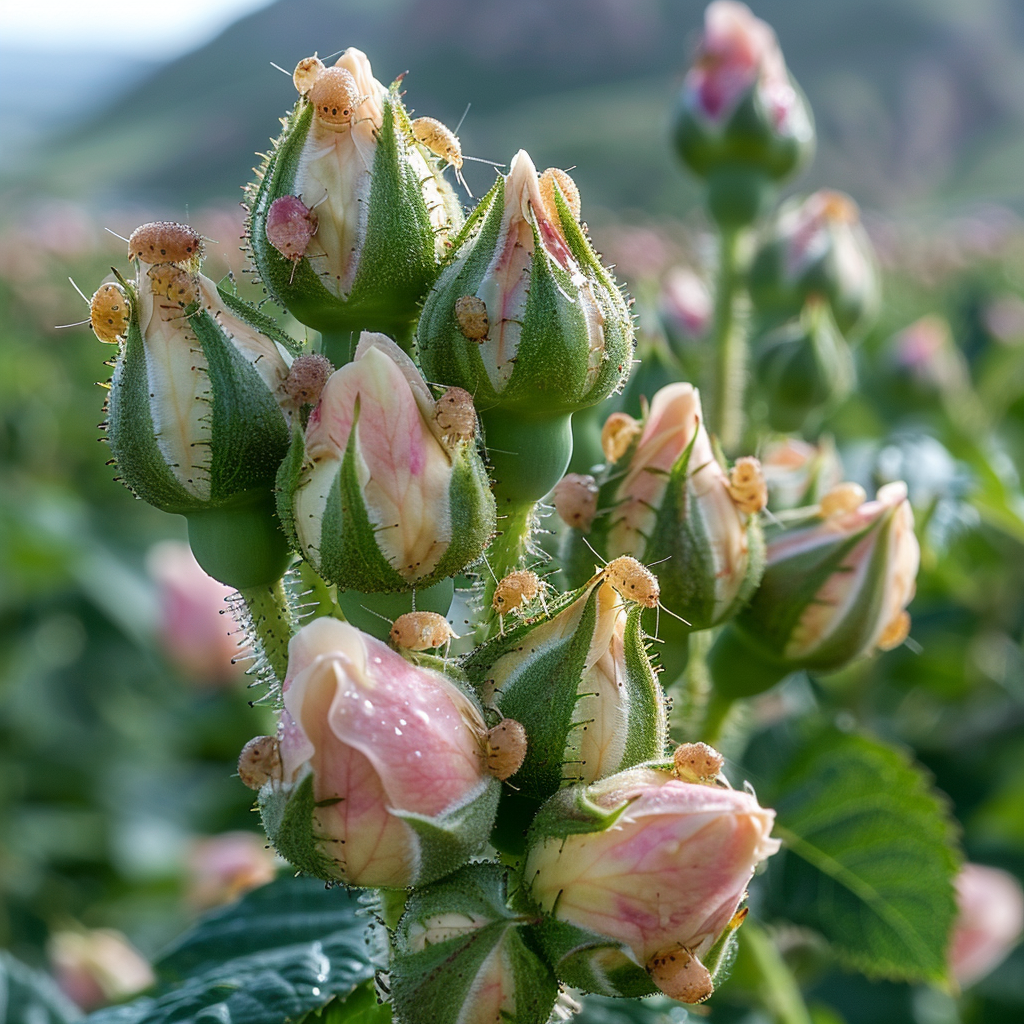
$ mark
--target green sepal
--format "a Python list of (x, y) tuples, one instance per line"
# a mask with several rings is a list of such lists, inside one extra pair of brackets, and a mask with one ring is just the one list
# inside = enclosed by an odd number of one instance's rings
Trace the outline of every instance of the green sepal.
[(527, 838), (527, 846), (531, 847), (537, 843), (552, 840), (560, 840), (572, 835), (599, 833), (610, 829), (633, 801), (627, 798), (613, 808), (605, 808), (591, 801), (587, 795), (588, 786), (576, 785), (561, 790), (545, 802), (537, 813)]
[(483, 781), (481, 790), (464, 803), (447, 809), (439, 815), (431, 817), (399, 809), (391, 809), (390, 813), (404, 821), (416, 834), (419, 844), (419, 867), (415, 881), (416, 886), (427, 884), (445, 876), (463, 866), (473, 856), (480, 852), (487, 840), (495, 819), (501, 787), (496, 779), (488, 777)]
[(271, 780), (262, 787), (258, 795), (258, 804), (263, 826), (276, 849), (286, 860), (305, 873), (326, 881), (338, 880), (339, 874), (336, 865), (320, 848), (318, 839), (314, 833), (314, 814), (316, 806), (313, 790), (313, 774), (307, 767), (304, 777), (292, 784), (284, 784)]
[(305, 458), (304, 432), (300, 423), (296, 422), (293, 426), (291, 441), (287, 452), (278, 469), (275, 490), (277, 513), (284, 533), (292, 549), (297, 552), (301, 550), (294, 520), (294, 493), (301, 479)]
[[(514, 1012), (503, 1011), (501, 1019), (513, 1024), (545, 1024), (559, 990), (554, 976), (535, 948), (535, 939), (530, 922), (510, 910), (507, 905), (508, 869), (494, 863), (469, 865), (443, 881), (413, 893), (397, 930), (390, 974), (391, 994), (398, 1020), (404, 1024), (432, 1024), (463, 1019), (466, 1001), (472, 1000), (489, 958), (496, 955), (503, 971), (512, 973)], [(484, 922), (480, 926), (418, 950), (411, 947), (410, 928), (424, 921), (445, 913), (470, 915)]]
[(304, 347), (303, 343), (293, 338), (279, 327), (275, 319), (264, 313), (257, 307), (239, 297), (235, 292), (224, 287), (222, 283), (218, 283), (217, 290), (220, 297), (231, 313), (240, 320), (281, 346), (293, 356), (302, 354)]

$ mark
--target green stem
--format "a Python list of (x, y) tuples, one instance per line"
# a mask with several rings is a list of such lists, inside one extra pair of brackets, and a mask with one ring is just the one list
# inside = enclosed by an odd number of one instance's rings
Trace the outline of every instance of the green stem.
[(499, 629), (497, 615), (491, 607), (497, 581), (516, 569), (526, 568), (530, 552), (531, 523), (536, 502), (514, 503), (509, 500), (503, 501), (499, 494), (498, 515), (498, 531), (486, 554), (489, 571), (484, 573), (484, 615), (489, 627), (488, 635)]
[(337, 331), (322, 331), (320, 352), (329, 359), (336, 369), (341, 367), (352, 361), (360, 332), (341, 330)]
[(735, 701), (731, 698), (723, 696), (719, 692), (712, 690), (710, 697), (706, 702), (704, 715), (699, 730), (699, 739), (713, 746), (717, 746), (720, 742)]
[(707, 660), (714, 634), (710, 629), (690, 633), (687, 665), (677, 685), (673, 690), (674, 699), (672, 719), (673, 731), (683, 740), (691, 742), (702, 739), (700, 727), (705, 718), (706, 710), (712, 687), (712, 682)]
[(740, 939), (760, 977), (759, 995), (763, 1005), (777, 1024), (813, 1024), (796, 980), (773, 942), (757, 923), (748, 919), (740, 931)]
[(239, 592), (248, 610), (259, 654), (263, 655), (279, 682), (284, 682), (288, 663), (288, 645), (295, 629), (294, 618), (282, 579), (273, 584), (241, 589)]
[(719, 269), (716, 296), (714, 348), (717, 356), (717, 364), (714, 385), (714, 422), (720, 442), (727, 452), (733, 452), (741, 441), (743, 428), (743, 403), (746, 381), (747, 342), (744, 312), (745, 295), (739, 270), (739, 253), (742, 234), (739, 228), (723, 227), (721, 232)]

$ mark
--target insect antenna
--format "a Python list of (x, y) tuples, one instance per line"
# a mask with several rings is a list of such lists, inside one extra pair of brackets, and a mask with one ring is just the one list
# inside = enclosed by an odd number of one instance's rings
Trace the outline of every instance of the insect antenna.
[(128, 244), (129, 240), (128, 239), (109, 228), (104, 228), (104, 230)]
[(85, 294), (73, 279), (73, 278), (69, 276), (68, 279), (71, 284), (76, 291), (82, 298), (82, 299), (88, 303), (90, 302), (89, 298)]
[(270, 65), (290, 78), (292, 77), (292, 74), (282, 67), (274, 62), (270, 61)]

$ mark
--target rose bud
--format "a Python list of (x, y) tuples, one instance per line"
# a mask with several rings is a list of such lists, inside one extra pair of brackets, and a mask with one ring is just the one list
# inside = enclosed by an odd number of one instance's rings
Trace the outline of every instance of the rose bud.
[(821, 496), (841, 481), (842, 467), (833, 442), (826, 437), (815, 446), (793, 436), (768, 442), (762, 455), (761, 462), (769, 493), (769, 508), (776, 512), (817, 503)]
[(740, 2), (716, 0), (706, 8), (703, 35), (694, 60), (686, 76), (675, 113), (674, 136), (678, 154), (691, 171), (708, 180), (710, 211), (722, 225), (739, 226), (750, 223), (764, 210), (773, 192), (772, 185), (793, 173), (809, 159), (814, 149), (814, 132), (809, 105), (787, 69), (774, 31)]
[(448, 878), (411, 894), (395, 935), (390, 972), (391, 997), (398, 1017), (407, 1024), (434, 1024), (457, 1021), (461, 1024), (494, 1024), (500, 1020), (520, 1024), (546, 1024), (559, 989), (553, 973), (536, 952), (530, 920), (507, 908), (508, 869), (496, 864), (480, 863), (467, 866)]
[(136, 283), (127, 287), (131, 309), (127, 335), (119, 351), (109, 389), (107, 436), (121, 480), (138, 496), (164, 511), (186, 515), (193, 550), (206, 573), (239, 590), (278, 580), (288, 562), (287, 546), (274, 516), (272, 490), (277, 466), (288, 450), (289, 422), (282, 385), (288, 374), (287, 350), (296, 346), (269, 318), (180, 263), (148, 263), (144, 254), (138, 259)]
[(662, 605), (697, 629), (705, 629), (730, 617), (747, 600), (761, 575), (760, 530), (756, 517), (749, 514), (749, 484), (736, 487), (715, 456), (704, 422), (699, 392), (688, 383), (674, 383), (655, 393), (637, 443), (627, 461), (615, 467), (624, 471), (602, 494), (602, 504), (611, 509), (596, 520), (592, 532), (607, 553), (626, 553), (648, 565), (657, 562)]
[[(594, 252), (557, 177), (546, 179), (547, 201), (531, 158), (521, 150), (513, 159), (508, 176), (500, 178), (474, 211), (474, 226), (426, 298), (416, 337), (424, 371), (431, 381), (463, 388), (473, 395), (481, 417), (498, 483), (524, 499), (535, 500), (546, 494), (563, 475), (571, 454), (570, 414), (606, 399), (624, 380), (630, 365), (633, 341), (629, 312), (617, 286)], [(469, 325), (467, 296), (479, 299), (485, 307), (487, 331), (482, 337), (479, 313)]]
[(810, 297), (817, 296), (826, 302), (839, 329), (844, 335), (867, 328), (876, 314), (880, 296), (878, 270), (872, 245), (861, 224), (858, 206), (848, 195), (830, 190), (820, 190), (803, 200), (795, 199), (784, 204), (767, 230), (753, 258), (748, 277), (751, 298), (758, 313), (777, 322), (796, 316)]
[(154, 984), (156, 978), (149, 963), (120, 932), (108, 929), (58, 931), (52, 934), (47, 944), (47, 951), (58, 986), (73, 1002), (86, 1011), (127, 999)]
[(778, 431), (798, 431), (811, 416), (820, 418), (849, 394), (855, 379), (854, 366), (848, 344), (838, 330), (827, 305), (822, 300), (810, 299), (799, 319), (777, 328), (758, 341), (755, 356), (755, 380), (767, 404), (769, 426)]
[(949, 952), (950, 965), (955, 978), (962, 987), (969, 987), (987, 975), (1003, 961), (1020, 939), (1024, 926), (1024, 891), (1016, 877), (1002, 870), (968, 862), (962, 868), (955, 881), (959, 914), (955, 924)]
[[(699, 1001), (706, 997), (732, 932), (742, 919), (736, 913), (756, 866), (779, 849), (779, 841), (770, 837), (775, 812), (760, 807), (751, 793), (683, 781), (664, 771), (636, 767), (585, 787), (576, 785), (552, 797), (539, 812), (530, 833), (524, 876), (532, 898), (550, 918), (540, 928), (541, 944), (559, 979), (570, 985), (607, 995), (639, 996), (651, 993), (660, 982), (668, 995)], [(693, 984), (694, 978), (703, 978), (703, 986)]]
[(191, 907), (205, 909), (232, 902), (248, 891), (273, 881), (279, 862), (272, 850), (268, 849), (265, 836), (253, 832), (233, 831), (194, 840), (190, 845), (186, 858), (187, 881), (186, 886), (186, 898)]
[(687, 266), (675, 266), (665, 274), (658, 298), (658, 307), (662, 323), (673, 340), (686, 341), (695, 341), (704, 337), (712, 324), (714, 313), (712, 295), (705, 280)]
[(820, 515), (793, 527), (773, 529), (767, 539), (765, 577), (751, 601), (717, 640), (710, 657), (717, 691), (730, 699), (763, 691), (794, 669), (834, 672), (877, 649), (888, 650), (905, 640), (910, 620), (905, 608), (913, 596), (920, 555), (905, 483), (897, 482), (882, 486), (874, 500), (857, 504), (857, 491), (842, 486), (823, 496)]
[(408, 337), (419, 303), (436, 276), (449, 234), (461, 227), (462, 211), (451, 187), (417, 146), (397, 87), (386, 88), (374, 78), (366, 54), (349, 47), (333, 67), (311, 66), (295, 79), (301, 96), (248, 194), (250, 212), (249, 237), (254, 262), (269, 293), (303, 323), (323, 332), (378, 330)]
[(590, 782), (639, 763), (663, 756), (667, 735), (664, 698), (647, 655), (639, 619), (644, 606), (634, 602), (626, 604), (611, 582), (599, 574), (587, 586), (563, 598), (550, 614), (506, 629), (504, 634), (474, 651), (463, 664), (469, 679), (477, 685), (484, 703), (523, 725), (528, 739), (525, 759), (510, 781), (518, 791), (534, 799), (545, 799), (568, 782)]
[(486, 841), (494, 816), (501, 784), (484, 770), (486, 728), (479, 706), (443, 674), (411, 664), (386, 644), (334, 618), (321, 617), (304, 626), (291, 640), (279, 730), (281, 778), (270, 777), (258, 794), (265, 828), (279, 852), (298, 868), (317, 877), (357, 886), (396, 888), (425, 884), (461, 867)]
[(474, 443), (447, 435), (437, 417), (434, 399), (413, 361), (391, 340), (379, 334), (363, 334), (353, 360), (330, 376), (303, 433), (296, 430), (291, 450), (279, 473), (278, 505), (281, 518), (294, 543), (321, 576), (340, 587), (368, 593), (421, 589), (458, 573), (481, 555), (494, 530), (494, 504), (485, 470)]

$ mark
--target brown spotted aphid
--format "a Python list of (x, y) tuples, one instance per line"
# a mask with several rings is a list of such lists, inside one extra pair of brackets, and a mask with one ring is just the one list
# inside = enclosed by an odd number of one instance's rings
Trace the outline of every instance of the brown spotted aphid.
[(673, 752), (674, 773), (686, 782), (706, 783), (713, 782), (722, 770), (724, 759), (720, 753), (708, 744), (702, 742), (682, 743)]
[(126, 335), (129, 322), (129, 311), (127, 298), (124, 291), (118, 284), (107, 283), (100, 286), (93, 295), (90, 301), (90, 323), (98, 339), (103, 343), (116, 344)]
[(635, 439), (642, 432), (642, 424), (631, 416), (622, 412), (615, 412), (610, 415), (603, 426), (601, 434), (601, 444), (603, 453), (610, 464), (618, 462), (627, 452)]
[(431, 117), (420, 117), (411, 122), (412, 133), (417, 142), (455, 169), (455, 175), (460, 184), (469, 191), (461, 172), (464, 160), (460, 143), (454, 132), (441, 122)]
[(595, 578), (604, 578), (624, 600), (639, 604), (646, 608), (654, 608), (659, 605), (660, 589), (657, 578), (649, 569), (636, 559), (630, 556), (620, 556), (607, 563)]
[(294, 360), (284, 381), (281, 386), (288, 398), (298, 407), (307, 404), (314, 405), (319, 401), (320, 395), (328, 379), (334, 371), (333, 364), (323, 355), (316, 353), (309, 353), (299, 356)]
[(475, 295), (464, 295), (457, 299), (455, 305), (455, 315), (461, 333), (468, 339), (480, 342), (486, 340), (489, 330), (489, 321), (486, 305), (482, 299)]
[(458, 387), (450, 387), (435, 403), (435, 418), (445, 440), (454, 443), (472, 441), (476, 434), (477, 418), (472, 396), (468, 391)]
[(557, 513), (566, 525), (584, 532), (588, 531), (597, 513), (599, 488), (595, 479), (592, 475), (571, 473), (565, 476), (555, 487), (552, 493), (553, 502)]
[(354, 77), (347, 69), (336, 66), (322, 69), (309, 90), (308, 97), (313, 106), (317, 119), (327, 127), (339, 130), (350, 126), (356, 109), (360, 105), (361, 99)]
[(312, 57), (304, 58), (298, 62), (292, 75), (292, 79), (296, 89), (301, 96), (306, 96), (312, 88), (322, 72), (326, 69), (324, 64), (315, 53)]
[(654, 984), (671, 998), (690, 1005), (702, 1003), (714, 993), (714, 985), (710, 972), (692, 952), (681, 945), (676, 945), (653, 956), (646, 964), (646, 969)]
[(538, 184), (547, 214), (557, 225), (560, 221), (557, 206), (555, 200), (555, 184), (557, 184), (574, 218), (578, 222), (581, 216), (581, 203), (579, 190), (575, 183), (568, 173), (558, 168), (547, 168), (539, 177)]
[(499, 628), (503, 634), (503, 616), (511, 612), (518, 611), (539, 596), (546, 613), (546, 606), (544, 600), (544, 583), (536, 573), (530, 570), (514, 570), (497, 582), (492, 599), (492, 608), (499, 616)]
[(253, 790), (259, 790), (268, 780), (281, 778), (282, 767), (278, 740), (272, 736), (258, 736), (247, 742), (240, 754), (238, 764), (238, 774), (244, 785)]
[(394, 621), (388, 636), (395, 647), (418, 652), (445, 646), (457, 637), (445, 617), (436, 612), (406, 612)]
[(520, 722), (510, 718), (506, 718), (487, 732), (485, 766), (487, 771), (501, 781), (508, 779), (521, 767), (527, 751), (528, 741), (526, 730)]
[(140, 226), (132, 233), (128, 241), (129, 246), (128, 257), (129, 261), (139, 260), (148, 264), (169, 263), (184, 263), (200, 259), (203, 253), (202, 236), (188, 225), (167, 221), (148, 223)]
[(182, 307), (199, 299), (198, 286), (195, 278), (186, 271), (172, 263), (160, 263), (152, 265), (147, 273), (154, 295), (171, 301)]
[(759, 460), (751, 456), (738, 458), (730, 473), (728, 488), (729, 493), (740, 512), (750, 515), (758, 512), (766, 507), (768, 499), (767, 483)]

